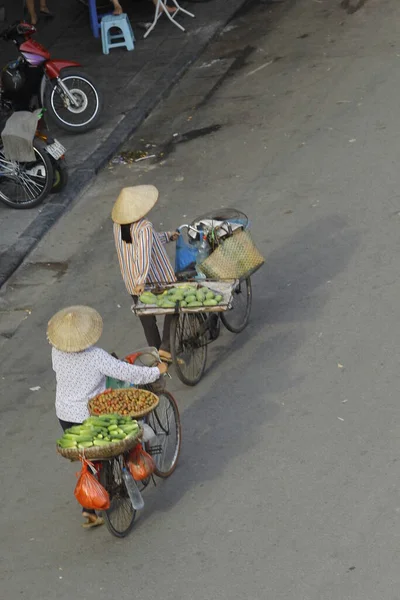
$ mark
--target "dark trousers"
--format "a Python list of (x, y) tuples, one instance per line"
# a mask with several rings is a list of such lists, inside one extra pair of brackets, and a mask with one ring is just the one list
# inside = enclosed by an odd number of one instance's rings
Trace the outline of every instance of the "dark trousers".
[[(68, 429), (73, 426), (81, 425), (81, 423), (76, 423), (64, 421), (60, 419), (59, 418), (59, 422), (64, 432), (65, 432), (66, 429)], [(92, 509), (82, 508), (82, 512), (90, 513), (93, 514), (97, 514), (94, 512), (96, 511)]]
[[(148, 345), (154, 347), (158, 350), (160, 349), (170, 352), (170, 329), (173, 315), (169, 315), (165, 315), (162, 336), (160, 334), (157, 323), (156, 317), (153, 315), (139, 316)], [(136, 304), (138, 298), (137, 296), (132, 296)]]

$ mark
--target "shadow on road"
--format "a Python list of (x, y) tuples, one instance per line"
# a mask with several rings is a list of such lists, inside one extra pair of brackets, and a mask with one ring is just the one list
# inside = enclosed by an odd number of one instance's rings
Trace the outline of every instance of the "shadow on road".
[[(146, 511), (138, 523), (138, 528), (153, 511), (167, 512), (193, 487), (203, 486), (204, 482), (218, 478), (235, 456), (244, 456), (257, 438), (261, 424), (275, 420), (281, 407), (269, 399), (274, 394), (285, 392), (299, 384), (299, 377), (291, 375), (291, 362), (306, 338), (305, 321), (315, 321), (332, 293), (335, 277), (345, 269), (358, 244), (358, 233), (348, 228), (345, 220), (334, 215), (315, 221), (299, 231), (284, 245), (271, 253), (267, 258), (265, 266), (254, 279), (254, 300), (251, 323), (243, 333), (229, 339), (225, 333), (218, 348), (209, 355), (209, 376), (199, 386), (208, 390), (191, 406), (185, 410), (182, 418), (183, 432), (183, 445), (179, 467), (169, 482), (160, 484), (156, 494), (149, 493), (146, 499)], [(214, 378), (219, 371), (222, 376)]]

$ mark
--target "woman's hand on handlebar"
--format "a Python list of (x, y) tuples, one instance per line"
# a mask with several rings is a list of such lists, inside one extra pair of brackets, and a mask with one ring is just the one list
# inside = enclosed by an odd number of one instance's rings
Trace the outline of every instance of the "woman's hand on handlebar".
[(158, 368), (160, 372), (160, 375), (162, 375), (168, 372), (168, 366), (166, 363), (162, 362), (161, 362), (156, 365)]
[(169, 239), (172, 243), (172, 241), (177, 241), (181, 234), (179, 230), (177, 230), (173, 232), (169, 232)]

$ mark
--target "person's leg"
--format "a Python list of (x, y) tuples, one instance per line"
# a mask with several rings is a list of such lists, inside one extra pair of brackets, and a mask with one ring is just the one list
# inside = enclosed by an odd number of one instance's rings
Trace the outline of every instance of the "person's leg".
[[(82, 514), (87, 520), (87, 522), (83, 524), (84, 527), (88, 527), (103, 524), (99, 522), (99, 516), (98, 518), (94, 509), (90, 509), (83, 507), (82, 510)], [(69, 422), (59, 419), (59, 422), (64, 432), (71, 427), (74, 426), (80, 425), (80, 423)]]
[(159, 349), (161, 345), (161, 339), (157, 324), (156, 317), (153, 315), (148, 315), (144, 316), (139, 316), (145, 334), (146, 340), (149, 346)]
[(46, 18), (53, 18), (54, 16), (48, 8), (46, 2), (46, 0), (40, 0), (40, 13)]
[(123, 9), (118, 0), (111, 0), (112, 3), (114, 7), (113, 15), (119, 15), (123, 13)]
[(35, 8), (35, 4), (34, 0), (26, 0), (26, 6), (29, 14), (31, 25), (36, 25), (38, 20), (37, 17)]
[(164, 319), (163, 331), (161, 344), (160, 346), (160, 350), (162, 350), (168, 353), (170, 353), (170, 331), (172, 320), (174, 316), (175, 315), (167, 314)]

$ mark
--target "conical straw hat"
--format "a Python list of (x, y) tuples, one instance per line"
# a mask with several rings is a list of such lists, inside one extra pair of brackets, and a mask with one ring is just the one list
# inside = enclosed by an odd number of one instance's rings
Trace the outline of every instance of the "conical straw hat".
[(151, 210), (158, 200), (159, 193), (157, 188), (152, 185), (141, 185), (139, 186), (127, 187), (122, 189), (113, 207), (111, 217), (114, 222), (120, 224), (129, 224), (137, 221), (143, 217)]
[(93, 308), (86, 306), (72, 306), (63, 309), (56, 313), (50, 320), (48, 324), (47, 334), (47, 338), (51, 345), (59, 350), (67, 352), (78, 352), (88, 348), (97, 342), (101, 335), (103, 327), (103, 320), (99, 313)]

